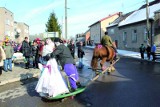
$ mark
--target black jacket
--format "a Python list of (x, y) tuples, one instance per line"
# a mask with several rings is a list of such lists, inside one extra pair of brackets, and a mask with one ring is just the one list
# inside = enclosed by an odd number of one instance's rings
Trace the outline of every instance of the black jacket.
[(57, 46), (55, 50), (51, 53), (51, 57), (59, 57), (56, 59), (58, 59), (62, 67), (64, 67), (65, 64), (74, 64), (74, 60), (69, 49), (69, 48), (62, 44), (58, 46)]
[(33, 56), (38, 56), (38, 47), (37, 46), (33, 46), (32, 44), (31, 49), (31, 51)]
[(22, 52), (24, 56), (30, 56), (31, 54), (31, 48), (29, 44), (29, 43), (24, 40), (22, 43)]
[(75, 53), (75, 45), (73, 44), (69, 44), (68, 47), (71, 53)]
[(85, 54), (82, 48), (82, 46), (79, 46), (78, 49), (78, 58), (83, 58), (83, 57)]

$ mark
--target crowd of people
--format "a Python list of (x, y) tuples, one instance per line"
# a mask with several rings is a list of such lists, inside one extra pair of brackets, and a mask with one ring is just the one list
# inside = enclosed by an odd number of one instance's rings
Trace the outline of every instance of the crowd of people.
[(144, 46), (144, 44), (140, 44), (142, 45), (139, 47), (141, 58), (142, 59), (144, 59), (144, 54), (146, 51), (148, 60), (150, 60), (150, 59), (151, 54), (153, 59), (151, 60), (154, 61), (156, 60), (155, 54), (157, 49), (156, 50), (156, 46), (154, 43), (151, 47), (148, 43), (147, 47)]

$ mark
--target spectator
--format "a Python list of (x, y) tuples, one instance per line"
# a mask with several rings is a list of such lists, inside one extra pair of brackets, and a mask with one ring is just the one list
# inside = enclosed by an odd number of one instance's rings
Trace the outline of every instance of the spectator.
[(14, 53), (14, 51), (13, 47), (12, 47), (10, 42), (9, 41), (5, 41), (5, 46), (4, 51), (6, 55), (6, 59), (4, 61), (4, 71), (8, 72), (6, 71), (9, 71), (7, 70), (12, 71), (12, 57)]
[(147, 57), (149, 61), (150, 60), (151, 48), (149, 44), (148, 44), (146, 49), (147, 53)]
[(2, 47), (3, 42), (1, 40), (0, 42), (0, 76), (2, 75), (3, 63), (4, 65), (3, 61), (7, 58), (6, 57), (5, 53)]
[(32, 59), (33, 63), (33, 67), (34, 69), (38, 68), (38, 53), (37, 42), (35, 41), (33, 41), (33, 43), (31, 47)]
[(145, 48), (144, 44), (141, 44), (140, 48), (138, 49), (140, 49), (141, 59), (144, 59), (144, 53), (146, 49)]
[(25, 56), (26, 61), (25, 68), (28, 69), (29, 69), (30, 61), (31, 47), (30, 48), (28, 37), (25, 37), (25, 39), (22, 43), (22, 51), (24, 58)]
[(38, 44), (37, 48), (38, 46), (38, 58), (39, 60), (38, 63), (39, 61), (42, 65), (43, 60), (42, 56), (43, 48), (45, 45), (45, 41), (43, 40), (41, 40), (40, 44), (36, 43)]
[(151, 48), (151, 54), (153, 58), (152, 61), (155, 61), (156, 60), (155, 55), (156, 49), (156, 45), (154, 43), (153, 46)]
[(80, 42), (80, 45), (78, 47), (78, 53), (77, 51), (79, 60), (79, 66), (78, 66), (80, 69), (83, 68), (84, 64), (83, 66), (83, 57), (85, 54), (82, 48), (83, 44), (83, 42)]
[(75, 55), (75, 47), (74, 42), (75, 41), (71, 40), (69, 45), (68, 46), (69, 49), (73, 58), (75, 58), (74, 53)]

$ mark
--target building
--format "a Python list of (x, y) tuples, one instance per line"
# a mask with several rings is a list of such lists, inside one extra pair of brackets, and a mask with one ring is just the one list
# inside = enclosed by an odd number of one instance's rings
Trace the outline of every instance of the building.
[(122, 14), (114, 21), (109, 25), (106, 27), (106, 28), (108, 32), (109, 36), (111, 36), (112, 39), (114, 43), (115, 41), (115, 43), (118, 49), (120, 45), (121, 46), (125, 47), (126, 45), (126, 41), (121, 35), (120, 37), (121, 31), (122, 30), (119, 30), (118, 24), (122, 21), (126, 19), (131, 13), (134, 13), (132, 12), (128, 12), (130, 13)]
[[(155, 3), (150, 3), (153, 4), (149, 6), (149, 23), (150, 27), (149, 30), (149, 35), (147, 35), (147, 31), (146, 16), (146, 8), (143, 6), (139, 9), (133, 12), (126, 17), (122, 20), (117, 23), (119, 24), (114, 27), (117, 27), (113, 29), (113, 26), (109, 25), (108, 27), (107, 25), (108, 32), (109, 30), (109, 35), (111, 35), (112, 39), (117, 41), (118, 47), (120, 49), (136, 51), (139, 51), (139, 48), (142, 43), (146, 46), (147, 44), (151, 44), (152, 45), (154, 41), (155, 43), (156, 37), (155, 33), (157, 33), (159, 26), (157, 26), (157, 29), (155, 26), (157, 22), (156, 20), (158, 20), (158, 14), (156, 18), (155, 17), (155, 12), (160, 9), (160, 3), (159, 2)], [(159, 42), (158, 40), (157, 43)]]
[(105, 31), (106, 33), (106, 26), (107, 26), (111, 23), (121, 15), (121, 12), (117, 12), (119, 13), (116, 13), (112, 15), (110, 15), (96, 22), (89, 26), (90, 28), (90, 38), (92, 42), (96, 43), (100, 43), (100, 41), (102, 37), (104, 34)]
[(22, 22), (16, 22), (15, 20), (14, 25), (14, 29), (15, 33), (14, 31), (15, 39), (15, 40), (17, 43), (21, 43), (24, 39), (26, 37), (30, 38), (29, 37), (29, 26), (26, 24)]
[(4, 7), (0, 7), (0, 40), (4, 40), (5, 36), (9, 36), (10, 39), (14, 40), (15, 39), (14, 34), (14, 15), (13, 17), (14, 14), (9, 10)]

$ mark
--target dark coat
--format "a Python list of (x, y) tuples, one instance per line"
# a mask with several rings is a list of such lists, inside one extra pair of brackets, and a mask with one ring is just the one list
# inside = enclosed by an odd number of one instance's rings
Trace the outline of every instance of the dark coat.
[(83, 57), (85, 54), (81, 45), (80, 47), (79, 45), (78, 50), (78, 58), (83, 58)]
[(74, 64), (74, 60), (69, 49), (69, 48), (62, 44), (58, 46), (57, 46), (55, 50), (51, 53), (51, 57), (59, 57), (56, 59), (58, 59), (62, 67), (64, 67), (65, 64)]
[(29, 56), (31, 55), (31, 48), (29, 44), (29, 43), (24, 40), (22, 43), (22, 50), (23, 56), (27, 57), (26, 56), (28, 57)]
[(33, 46), (32, 44), (31, 49), (31, 51), (33, 56), (38, 56), (38, 47), (37, 46)]
[(75, 45), (73, 44), (69, 44), (68, 47), (71, 53), (75, 53)]
[(146, 49), (147, 53), (150, 53), (151, 51), (151, 47), (149, 46), (148, 45)]

